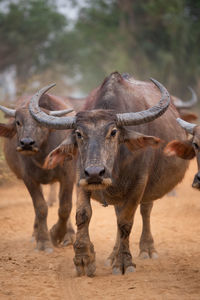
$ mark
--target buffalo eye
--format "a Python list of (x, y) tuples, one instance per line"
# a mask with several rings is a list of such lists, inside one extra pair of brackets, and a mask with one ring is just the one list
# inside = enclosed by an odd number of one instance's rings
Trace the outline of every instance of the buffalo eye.
[(195, 150), (198, 150), (199, 148), (198, 144), (196, 143), (194, 143), (192, 144)]
[(110, 135), (112, 136), (110, 137), (115, 137), (117, 132), (117, 129), (114, 129), (112, 130)]
[(21, 125), (19, 121), (17, 119), (16, 123), (19, 127)]
[(81, 139), (82, 137), (81, 133), (78, 131), (76, 131), (76, 135), (78, 139)]

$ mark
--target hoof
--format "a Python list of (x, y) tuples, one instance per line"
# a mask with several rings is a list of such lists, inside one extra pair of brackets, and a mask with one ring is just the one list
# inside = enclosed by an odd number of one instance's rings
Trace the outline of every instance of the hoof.
[(70, 246), (68, 245), (73, 245), (73, 242), (69, 240), (64, 240), (62, 245), (65, 247)]
[(95, 275), (96, 268), (96, 264), (95, 263), (91, 263), (89, 264), (84, 266), (83, 264), (82, 266), (78, 265), (76, 267), (76, 273), (78, 277), (86, 275), (89, 277), (94, 277)]
[(49, 254), (53, 253), (54, 249), (52, 248), (45, 248), (45, 250), (44, 251)]
[(136, 271), (136, 268), (134, 266), (130, 266), (126, 268), (125, 273), (126, 274), (131, 273)]
[(52, 253), (53, 251), (53, 249), (51, 243), (48, 241), (38, 241), (37, 244), (35, 251), (37, 252), (40, 251), (45, 251), (47, 253)]
[(76, 266), (76, 270), (75, 268), (76, 272), (76, 274), (79, 278), (80, 277), (85, 275), (84, 267), (82, 266)]
[(119, 269), (121, 268), (115, 267), (112, 269), (112, 274), (115, 275), (122, 275), (122, 271)]
[(105, 262), (105, 266), (107, 267), (111, 267), (112, 265), (112, 260), (111, 259), (107, 259)]
[(158, 259), (158, 257), (159, 257), (157, 252), (152, 252), (150, 255), (151, 259)]
[(150, 257), (148, 252), (144, 251), (142, 251), (141, 253), (140, 251), (139, 258), (142, 259), (149, 259)]
[(86, 275), (89, 277), (94, 277), (95, 275), (96, 268), (96, 264), (94, 263), (90, 263), (90, 264), (86, 266)]
[(71, 245), (73, 245), (75, 241), (75, 234), (74, 233), (70, 234), (72, 233), (66, 233), (64, 238), (63, 245), (65, 247)]

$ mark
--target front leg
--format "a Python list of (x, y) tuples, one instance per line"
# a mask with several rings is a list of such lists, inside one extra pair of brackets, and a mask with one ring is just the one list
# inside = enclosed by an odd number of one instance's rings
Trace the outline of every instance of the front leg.
[(117, 217), (118, 235), (116, 248), (114, 250), (113, 254), (114, 254), (112, 258), (113, 262), (112, 266), (113, 270), (113, 274), (124, 274), (135, 271), (136, 266), (132, 261), (132, 256), (130, 252), (129, 245), (129, 238), (131, 231), (133, 223), (133, 219), (137, 206), (137, 204), (132, 204), (132, 205), (127, 203), (122, 207), (115, 207), (116, 215)]
[(78, 187), (77, 190), (77, 198), (76, 221), (77, 229), (76, 240), (74, 246), (75, 253), (74, 262), (78, 276), (85, 275), (90, 276), (94, 276), (96, 268), (95, 261), (95, 254), (93, 245), (90, 240), (89, 233), (89, 225), (92, 214), (92, 210), (90, 202), (90, 192), (85, 191)]
[(32, 198), (33, 203), (35, 212), (34, 234), (34, 235), (37, 245), (37, 250), (43, 250), (49, 253), (53, 251), (53, 249), (50, 241), (49, 238), (47, 226), (47, 218), (48, 210), (47, 205), (43, 196), (41, 186), (30, 178), (26, 179), (24, 182)]

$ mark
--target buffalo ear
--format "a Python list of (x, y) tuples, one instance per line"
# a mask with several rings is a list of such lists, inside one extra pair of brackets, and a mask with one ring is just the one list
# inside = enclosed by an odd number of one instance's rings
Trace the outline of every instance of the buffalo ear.
[(189, 160), (195, 157), (195, 152), (193, 148), (192, 143), (191, 141), (182, 141), (174, 140), (167, 144), (167, 145), (164, 150), (165, 155), (168, 156), (175, 156), (175, 155), (183, 159)]
[(160, 146), (160, 145), (163, 141), (160, 138), (153, 136), (144, 135), (140, 133), (126, 130), (124, 137), (124, 141), (125, 145), (129, 148), (130, 151), (135, 151), (139, 149), (148, 147), (149, 146), (156, 148)]
[(48, 169), (52, 169), (56, 167), (57, 165), (61, 165), (61, 166), (65, 163), (63, 162), (68, 160), (68, 161), (73, 159), (77, 152), (77, 147), (75, 139), (73, 135), (71, 134), (68, 135), (68, 136), (59, 146), (49, 153), (45, 160), (43, 167), (43, 168)]
[(16, 129), (15, 122), (12, 123), (8, 124), (6, 124), (0, 123), (0, 136), (8, 138), (12, 138), (16, 133)]

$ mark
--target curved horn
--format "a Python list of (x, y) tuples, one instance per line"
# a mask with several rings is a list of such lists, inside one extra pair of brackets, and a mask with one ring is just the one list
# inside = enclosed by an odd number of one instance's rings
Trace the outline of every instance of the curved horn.
[(190, 123), (185, 121), (180, 118), (177, 118), (176, 120), (182, 128), (188, 132), (189, 133), (193, 135), (194, 131), (194, 128), (198, 125), (196, 124)]
[(50, 110), (49, 115), (54, 116), (58, 116), (56, 117), (62, 116), (71, 112), (73, 112), (73, 109), (63, 109), (65, 110), (51, 111)]
[(133, 112), (127, 113), (117, 114), (117, 124), (119, 125), (126, 126), (137, 125), (149, 122), (154, 120), (163, 114), (167, 109), (170, 103), (170, 96), (166, 88), (160, 83), (156, 80), (152, 78), (150, 78), (153, 83), (160, 89), (162, 96), (158, 104), (146, 110), (138, 112)]
[(71, 129), (75, 127), (76, 119), (76, 118), (71, 116), (67, 117), (58, 117), (46, 114), (47, 113), (43, 112), (39, 106), (39, 101), (42, 95), (55, 85), (56, 84), (52, 84), (48, 86), (43, 88), (31, 98), (29, 105), (29, 109), (30, 113), (35, 120), (39, 123), (46, 127), (54, 129)]
[(15, 117), (16, 111), (17, 110), (7, 108), (4, 106), (0, 105), (0, 110), (4, 112), (7, 116), (14, 117)]
[(187, 101), (183, 101), (180, 99), (176, 97), (175, 97), (174, 101), (174, 105), (179, 109), (190, 108), (195, 105), (198, 101), (197, 95), (194, 90), (190, 87), (187, 88), (191, 91), (192, 95), (192, 98), (191, 99)]

